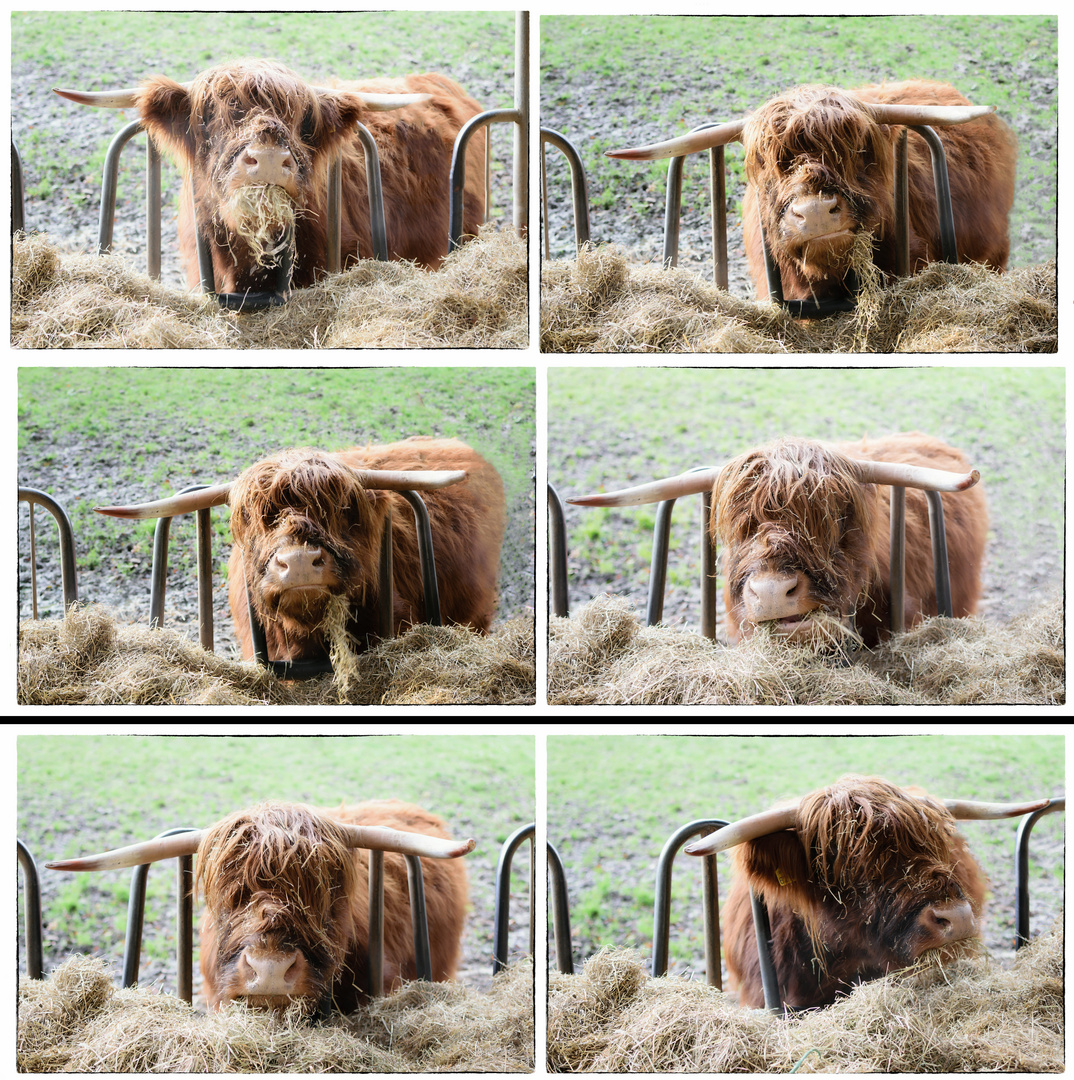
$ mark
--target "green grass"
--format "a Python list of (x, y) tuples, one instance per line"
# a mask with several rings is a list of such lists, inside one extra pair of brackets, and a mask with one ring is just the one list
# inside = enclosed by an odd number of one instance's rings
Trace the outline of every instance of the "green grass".
[[(421, 434), (461, 438), (491, 461), (502, 475), (509, 506), (532, 490), (530, 447), (535, 435), (535, 374), (533, 368), (222, 368), (158, 369), (125, 367), (19, 369), (18, 430), (20, 447), (77, 445), (90, 465), (99, 464), (102, 478), (81, 499), (61, 465), (53, 475), (23, 475), (20, 482), (49, 491), (64, 503), (73, 523), (79, 570), (91, 570), (111, 558), (121, 574), (150, 563), (154, 522), (124, 523), (92, 513), (101, 502), (161, 497), (190, 483), (223, 483), (260, 457), (285, 446), (316, 446), (327, 451)], [(193, 517), (185, 515), (173, 524), (172, 565), (188, 569), (194, 566)], [(212, 515), (217, 539), (229, 540), (226, 510)]]
[[(1057, 19), (1053, 16), (920, 16), (798, 17), (594, 16), (554, 15), (541, 19), (542, 123), (563, 133), (582, 152), (593, 205), (606, 206), (632, 199), (641, 184), (651, 205), (662, 207), (667, 163), (633, 163), (604, 158), (603, 150), (673, 137), (702, 123), (737, 119), (780, 91), (799, 84), (818, 82), (852, 87), (877, 81), (928, 78), (950, 82), (974, 101), (993, 105), (1011, 125), (1054, 133), (1057, 125), (1057, 99), (1035, 100), (1020, 73), (1025, 67), (1057, 74)], [(1041, 177), (1055, 175), (1055, 155), (1036, 157), (1023, 144), (1017, 165), (1018, 190), (1011, 228), (1015, 250), (1022, 221), (1055, 221), (1056, 199), (1033, 196)], [(683, 213), (708, 213), (708, 168), (700, 155), (691, 155), (684, 176)], [(593, 130), (578, 107), (595, 93), (617, 104), (613, 130)], [(744, 183), (740, 148), (727, 154), (729, 199), (740, 201)], [(566, 183), (567, 168), (550, 153), (549, 182)]]
[[(548, 835), (564, 861), (568, 881), (591, 880), (595, 883), (572, 899), (572, 930), (585, 952), (606, 944), (632, 944), (647, 952), (651, 943), (656, 860), (666, 839), (681, 825), (704, 818), (734, 820), (762, 810), (779, 798), (804, 794), (849, 773), (880, 775), (898, 784), (920, 786), (942, 797), (1008, 802), (1064, 793), (1064, 740), (1062, 736), (988, 734), (896, 737), (664, 736), (556, 735), (547, 738)], [(681, 856), (676, 860), (671, 957), (686, 962), (702, 953), (700, 943), (689, 929), (700, 910), (700, 874), (698, 861)], [(1013, 851), (1015, 822), (968, 822), (962, 827), (984, 869), (1008, 864)], [(1062, 814), (1043, 818), (1034, 831), (1034, 844), (1055, 843), (1062, 835)], [(1010, 881), (1003, 873), (993, 878), (1008, 894)], [(726, 861), (719, 861), (726, 895)]]

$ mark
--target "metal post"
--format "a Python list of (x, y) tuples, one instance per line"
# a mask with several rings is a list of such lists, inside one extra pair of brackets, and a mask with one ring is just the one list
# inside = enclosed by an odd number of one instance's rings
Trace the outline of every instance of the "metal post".
[[(680, 828), (666, 842), (658, 859), (655, 888), (652, 973), (655, 978), (667, 974), (669, 948), (672, 865), (676, 854), (685, 843), (694, 836), (704, 836), (727, 825), (727, 821), (720, 819), (705, 819), (692, 822)], [(703, 884), (706, 945), (706, 959), (710, 964), (706, 973), (709, 985), (721, 986), (719, 931), (718, 911), (709, 904), (718, 905), (718, 897), (715, 887), (715, 855), (702, 856), (712, 876), (708, 885)]]
[(953, 617), (953, 604), (951, 590), (943, 505), (940, 493), (936, 491), (924, 491), (927, 500), (934, 569), (934, 578), (937, 602), (937, 614), (947, 617)]
[[(514, 108), (519, 117), (514, 129), (513, 158), (513, 194), (514, 200), (513, 223), (518, 236), (524, 235), (528, 227), (528, 160), (530, 101), (529, 74), (530, 64), (529, 11), (517, 11), (516, 18)], [(486, 140), (486, 157), (488, 144)]]
[(547, 866), (551, 876), (551, 885), (553, 921), (553, 931), (558, 971), (565, 974), (574, 974), (572, 951), (569, 905), (566, 877), (562, 861), (557, 851), (552, 844), (546, 842)]
[(30, 512), (33, 603), (34, 619), (37, 615), (36, 578), (36, 559), (35, 540), (33, 535), (34, 505), (41, 505), (53, 516), (59, 533), (61, 578), (64, 613), (78, 600), (77, 577), (77, 565), (71, 521), (63, 506), (49, 494), (34, 488), (20, 487), (18, 491), (18, 500), (29, 504)]
[[(493, 975), (507, 967), (510, 893), (510, 870), (516, 850), (525, 840), (530, 842), (531, 871), (534, 863), (534, 842), (536, 827), (535, 822), (521, 827), (507, 837), (501, 847), (498, 859), (495, 880)], [(531, 889), (531, 938), (533, 933), (532, 894)]]
[(572, 196), (575, 228), (576, 250), (579, 251), (590, 239), (590, 223), (588, 201), (588, 188), (584, 165), (578, 152), (571, 142), (559, 133), (550, 129), (541, 128), (542, 194), (544, 209), (545, 254), (547, 259), (549, 252), (548, 245), (549, 233), (547, 203), (547, 186), (543, 148), (545, 143), (549, 143), (559, 149), (567, 159), (571, 175)]
[(710, 184), (712, 227), (712, 244), (714, 271), (714, 284), (727, 291), (729, 279), (727, 248), (727, 233), (725, 175), (725, 148), (721, 145), (710, 149)]
[(380, 998), (384, 993), (383, 981), (384, 886), (384, 852), (379, 850), (369, 850), (368, 906), (369, 918), (369, 965), (371, 996)]
[(40, 886), (36, 863), (30, 851), (22, 841), (17, 839), (17, 858), (23, 872), (26, 939), (26, 952), (27, 974), (30, 979), (41, 979), (43, 975), (43, 959)]
[(426, 981), (432, 981), (432, 968), (423, 880), (423, 873), (419, 855), (404, 854), (407, 870), (412, 928), (415, 958), (416, 978)]
[(704, 637), (714, 641), (716, 634), (717, 578), (716, 555), (716, 545), (711, 526), (712, 489), (702, 492), (700, 517), (701, 580), (700, 584), (701, 602), (701, 632)]
[(565, 618), (569, 612), (566, 527), (563, 503), (554, 487), (549, 483), (547, 487), (547, 497), (549, 518), (548, 559), (549, 588), (552, 613)]
[(892, 485), (890, 500), (890, 591), (891, 601), (889, 615), (889, 626), (892, 633), (902, 633), (905, 628), (905, 488)]
[(771, 937), (770, 922), (765, 903), (750, 889), (750, 897), (756, 938), (758, 947), (760, 970), (765, 1007), (768, 1011), (777, 1014), (782, 1011), (782, 1005), (778, 982), (770, 951)]
[(677, 499), (669, 499), (658, 503), (654, 531), (653, 548), (651, 559), (646, 625), (652, 626), (660, 623), (662, 619), (666, 579), (667, 561), (672, 512)]
[(1016, 837), (1016, 880), (1015, 913), (1016, 930), (1014, 944), (1015, 951), (1028, 943), (1030, 926), (1030, 912), (1028, 878), (1028, 850), (1031, 831), (1039, 819), (1046, 814), (1065, 810), (1065, 797), (1058, 797), (1050, 800), (1048, 805), (1032, 813), (1025, 815), (1020, 821)]

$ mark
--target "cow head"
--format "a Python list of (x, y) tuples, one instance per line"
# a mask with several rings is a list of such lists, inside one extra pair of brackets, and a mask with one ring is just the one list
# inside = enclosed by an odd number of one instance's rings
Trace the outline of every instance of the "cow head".
[(135, 89), (89, 93), (56, 89), (58, 94), (81, 104), (115, 108), (135, 108), (154, 143), (174, 155), (185, 177), (190, 177), (199, 228), (211, 236), (215, 249), (228, 252), (230, 265), (223, 287), (228, 292), (261, 284), (287, 243), (292, 245), (297, 217), (324, 215), (327, 162), (345, 141), (350, 140), (364, 111), (397, 108), (430, 98), (428, 94), (373, 94), (313, 87), (284, 65), (268, 60), (242, 60), (207, 69), (186, 85), (157, 74)]
[[(800, 920), (812, 947), (812, 958), (799, 952), (797, 962), (805, 967), (832, 968), (843, 984), (910, 965), (927, 950), (953, 948), (977, 936), (988, 883), (956, 826), (956, 819), (989, 819), (1016, 816), (1047, 807), (1048, 800), (1017, 804), (995, 804), (936, 799), (915, 788), (901, 788), (881, 778), (851, 775), (795, 801), (733, 823), (683, 848), (690, 855), (708, 855), (733, 848), (735, 871), (764, 902), (783, 942), (796, 940), (784, 925), (789, 918)], [(779, 971), (781, 986), (795, 981), (795, 972)]]

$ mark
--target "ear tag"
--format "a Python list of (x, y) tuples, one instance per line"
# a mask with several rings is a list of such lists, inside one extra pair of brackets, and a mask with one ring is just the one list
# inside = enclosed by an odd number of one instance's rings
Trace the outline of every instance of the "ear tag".
[(777, 881), (780, 886), (786, 886), (794, 883), (794, 880), (787, 878), (781, 870), (777, 868), (776, 873)]

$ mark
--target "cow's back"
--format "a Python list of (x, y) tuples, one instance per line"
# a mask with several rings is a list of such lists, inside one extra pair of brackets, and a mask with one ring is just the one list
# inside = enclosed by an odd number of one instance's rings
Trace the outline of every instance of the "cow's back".
[[(446, 859), (421, 859), (433, 981), (452, 980), (458, 967), (468, 894), (467, 870), (464, 858)], [(384, 856), (384, 988), (389, 991), (397, 980), (416, 978), (406, 861), (401, 854), (387, 852)], [(352, 825), (377, 826), (447, 838), (451, 836), (443, 819), (415, 805), (391, 798), (318, 810), (326, 816)], [(345, 978), (337, 989), (337, 1002), (344, 1012), (351, 1011), (368, 989), (368, 955), (364, 946), (368, 925), (368, 849), (354, 849), (354, 857), (359, 873), (359, 888), (351, 901), (356, 923), (361, 929), (359, 950), (349, 960), (354, 980)]]
[[(942, 494), (954, 617), (973, 615), (981, 595), (981, 575), (988, 530), (988, 512), (984, 487), (979, 483), (965, 491)], [(905, 622), (907, 628), (936, 611), (936, 594), (926, 495), (920, 490), (907, 488), (906, 495)], [(968, 472), (972, 465), (963, 452), (934, 436), (913, 432), (838, 444), (834, 447), (851, 458), (896, 462), (960, 473)], [(869, 647), (877, 643), (889, 624), (890, 600), (890, 542), (889, 533), (891, 486), (879, 484), (880, 509), (874, 540), (879, 581), (859, 607), (856, 619), (858, 631)]]
[[(399, 443), (347, 451), (338, 455), (354, 467), (396, 470), (465, 470), (468, 476), (463, 482), (441, 489), (421, 493), (430, 519), (437, 573), (442, 620), (487, 632), (495, 613), (501, 549), (505, 530), (506, 514), (502, 479), (494, 467), (470, 447), (458, 440), (417, 436)], [(413, 513), (398, 494), (393, 496), (393, 522), (395, 606), (396, 626), (426, 621)]]
[[(998, 271), (1006, 268), (1009, 251), (1008, 216), (1013, 203), (1017, 149), (1015, 136), (1005, 121), (994, 113), (965, 124), (934, 127), (945, 151), (959, 257), (962, 262), (980, 262)], [(911, 237), (922, 238), (918, 252), (911, 251), (911, 263), (942, 260), (931, 155), (923, 138), (911, 132), (907, 139), (909, 169)], [(959, 105), (984, 104), (988, 102), (971, 102), (950, 84), (925, 80), (910, 80), (861, 86), (852, 92), (863, 100), (887, 104)]]
[[(482, 111), (481, 106), (450, 78), (437, 72), (337, 84), (337, 89), (379, 93), (423, 93), (433, 95), (428, 102), (383, 112), (368, 111), (361, 120), (376, 140), (380, 162), (389, 257), (412, 260), (434, 270), (448, 252), (451, 160), (456, 136), (465, 123)], [(357, 137), (348, 147), (344, 159), (344, 210), (343, 251), (372, 257), (364, 152)], [(485, 130), (475, 132), (468, 145), (463, 205), (463, 235), (476, 235), (485, 215), (484, 180)]]

